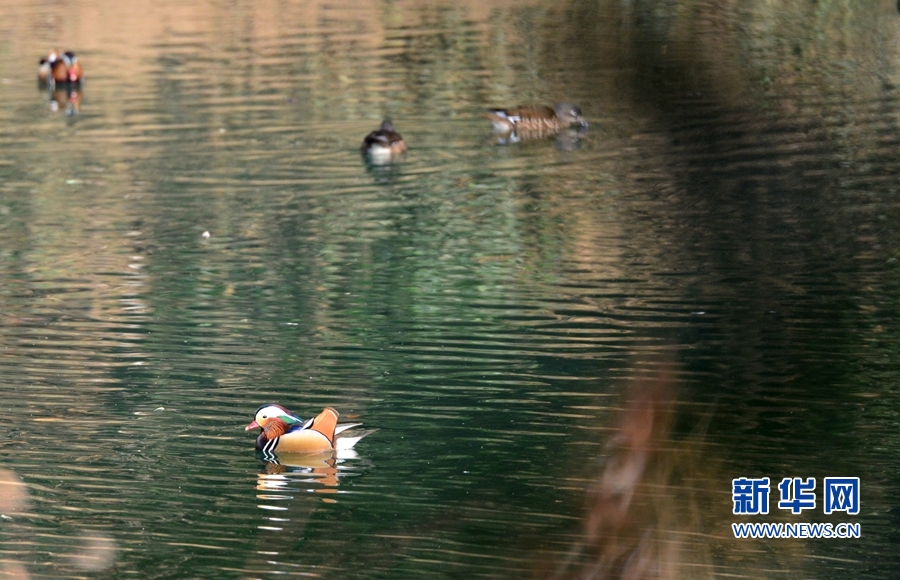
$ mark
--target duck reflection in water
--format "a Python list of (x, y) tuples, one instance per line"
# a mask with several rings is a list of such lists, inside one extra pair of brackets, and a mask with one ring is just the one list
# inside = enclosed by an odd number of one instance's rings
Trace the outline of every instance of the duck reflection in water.
[(277, 491), (284, 490), (300, 480), (321, 485), (325, 489), (318, 489), (318, 493), (327, 493), (329, 488), (336, 488), (339, 483), (338, 475), (339, 471), (338, 465), (347, 459), (352, 459), (358, 457), (351, 449), (349, 457), (345, 452), (337, 452), (315, 456), (292, 454), (282, 454), (277, 457), (258, 452), (257, 456), (265, 465), (265, 471), (259, 474), (256, 490), (265, 491)]
[(58, 88), (51, 93), (48, 93), (49, 97), (49, 106), (51, 111), (56, 112), (62, 111), (67, 116), (72, 116), (78, 114), (82, 98), (82, 89), (65, 86), (62, 88)]

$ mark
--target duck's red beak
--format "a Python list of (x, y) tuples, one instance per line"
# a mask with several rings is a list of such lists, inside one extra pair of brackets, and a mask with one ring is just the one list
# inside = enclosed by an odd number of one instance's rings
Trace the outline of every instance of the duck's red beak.
[(245, 427), (245, 431), (248, 430), (256, 429), (257, 428), (261, 428), (261, 427), (255, 420)]

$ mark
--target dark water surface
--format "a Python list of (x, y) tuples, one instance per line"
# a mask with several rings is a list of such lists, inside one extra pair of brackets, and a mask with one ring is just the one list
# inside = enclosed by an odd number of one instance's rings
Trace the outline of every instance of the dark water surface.
[[(617, 563), (594, 578), (619, 578), (629, 567), (610, 539), (585, 536), (586, 508), (602, 520), (604, 504), (586, 502), (586, 492), (640, 436), (642, 385), (651, 384), (658, 409), (674, 405), (672, 423), (652, 421), (653, 466), (641, 481), (629, 530), (655, 541), (641, 578), (895, 578), (899, 570), (900, 261), (898, 182), (900, 19), (890, 3), (862, 8), (851, 2), (788, 2), (778, 8), (703, 2), (207, 2), (11, 1), (0, 4), (0, 490), (0, 573), (12, 578), (272, 578), (475, 578), (574, 577), (608, 554)], [(380, 430), (339, 461), (263, 465), (243, 427), (265, 402), (279, 402), (306, 418), (332, 404), (348, 418)], [(579, 103), (591, 127), (583, 137), (496, 146), (481, 112), (485, 107), (562, 101)], [(859, 516), (792, 515), (774, 507), (781, 477), (860, 476), (863, 506)], [(36, 60), (54, 47), (78, 51), (88, 78), (75, 115), (66, 94), (54, 106), (35, 86)], [(735, 540), (730, 522), (859, 522), (860, 540)], [(356, 147), (388, 115), (410, 145), (406, 160), (390, 168), (365, 167)], [(743, 476), (773, 479), (770, 516), (732, 516), (731, 479)]]

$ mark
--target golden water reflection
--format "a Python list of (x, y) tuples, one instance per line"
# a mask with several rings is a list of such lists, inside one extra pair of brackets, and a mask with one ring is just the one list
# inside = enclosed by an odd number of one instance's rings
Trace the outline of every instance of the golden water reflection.
[[(21, 543), (21, 539), (36, 531), (33, 524), (24, 523), (35, 517), (27, 486), (12, 470), (0, 469), (0, 518), (3, 526), (2, 533), (5, 538), (5, 545), (17, 544)], [(115, 542), (109, 535), (83, 530), (67, 540), (71, 551), (61, 554), (71, 573), (78, 571), (98, 572), (109, 568), (115, 563), (117, 548)], [(26, 580), (32, 577), (26, 565), (28, 553), (19, 553), (17, 557), (5, 557), (0, 560), (0, 577), (12, 579)], [(32, 544), (32, 550), (40, 546)], [(76, 549), (71, 549), (73, 542)]]

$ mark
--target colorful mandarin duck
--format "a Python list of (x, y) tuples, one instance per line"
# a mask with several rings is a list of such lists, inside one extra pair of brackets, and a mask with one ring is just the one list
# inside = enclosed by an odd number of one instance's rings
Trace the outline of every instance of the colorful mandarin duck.
[(258, 428), (262, 430), (256, 441), (256, 449), (270, 456), (275, 452), (295, 454), (317, 454), (350, 449), (362, 438), (374, 432), (374, 430), (358, 432), (353, 436), (342, 435), (346, 430), (357, 427), (362, 423), (337, 425), (339, 413), (329, 406), (314, 418), (305, 422), (300, 418), (278, 404), (268, 404), (262, 406), (256, 411), (254, 419), (244, 430), (250, 430)]
[(552, 130), (558, 130), (574, 126), (587, 127), (587, 123), (583, 120), (580, 108), (570, 103), (558, 103), (552, 108), (545, 106), (523, 106), (507, 109), (492, 109), (483, 116), (492, 121), (495, 131), (500, 132), (510, 132), (516, 130), (529, 130), (533, 131)]
[(75, 54), (71, 51), (67, 51), (61, 55), (55, 49), (46, 57), (40, 59), (39, 64), (38, 79), (41, 84), (45, 84), (50, 87), (63, 84), (74, 85), (80, 83), (83, 79), (83, 72), (82, 67)]
[(374, 164), (386, 164), (403, 154), (407, 149), (406, 145), (401, 135), (395, 131), (392, 123), (389, 119), (385, 119), (378, 130), (373, 131), (366, 136), (361, 146), (361, 153)]

